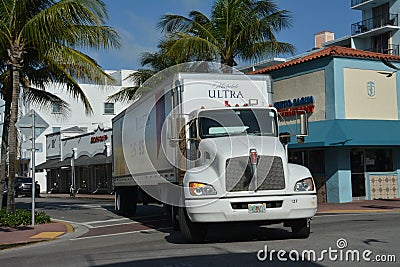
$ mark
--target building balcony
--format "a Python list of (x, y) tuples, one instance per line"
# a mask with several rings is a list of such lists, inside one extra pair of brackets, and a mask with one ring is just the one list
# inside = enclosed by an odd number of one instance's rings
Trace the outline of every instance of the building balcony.
[(367, 51), (373, 52), (386, 54), (399, 56), (400, 55), (399, 50), (399, 45), (397, 44), (393, 44), (389, 45), (385, 48), (372, 48), (364, 50)]
[(371, 31), (378, 31), (379, 29), (379, 34), (399, 28), (398, 18), (398, 14), (390, 14), (389, 17), (385, 16), (376, 17), (358, 22), (351, 25), (351, 34), (354, 35), (369, 33), (371, 33)]
[(351, 7), (352, 9), (361, 10), (366, 10), (371, 9), (380, 5), (382, 5), (389, 2), (389, 0), (351, 0)]

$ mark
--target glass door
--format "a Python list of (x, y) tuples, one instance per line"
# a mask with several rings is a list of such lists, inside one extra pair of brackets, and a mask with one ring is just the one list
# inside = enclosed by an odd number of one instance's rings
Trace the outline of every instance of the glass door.
[(363, 150), (353, 150), (350, 152), (351, 170), (352, 192), (352, 196), (355, 197), (361, 197), (366, 195), (365, 192), (365, 151)]

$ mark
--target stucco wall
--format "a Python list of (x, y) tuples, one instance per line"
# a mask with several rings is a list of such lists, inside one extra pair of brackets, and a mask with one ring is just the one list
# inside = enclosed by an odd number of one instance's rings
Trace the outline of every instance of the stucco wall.
[(368, 70), (344, 68), (344, 85), (345, 107), (345, 115), (347, 119), (371, 119), (394, 120), (398, 120), (398, 107), (396, 85), (396, 74), (390, 77), (373, 70)]
[(274, 93), (273, 97), (273, 101), (276, 102), (308, 96), (313, 96), (315, 103), (315, 108), (313, 113), (309, 115), (309, 121), (318, 121), (326, 119), (325, 112), (326, 95), (325, 90), (325, 70), (320, 70), (310, 73), (308, 73), (293, 77), (276, 81), (273, 82)]

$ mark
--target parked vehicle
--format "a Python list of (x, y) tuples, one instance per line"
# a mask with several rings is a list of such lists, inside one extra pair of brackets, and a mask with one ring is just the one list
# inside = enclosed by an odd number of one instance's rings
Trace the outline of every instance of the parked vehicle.
[[(27, 196), (31, 196), (32, 194), (32, 178), (30, 177), (21, 177), (19, 176), (15, 178), (14, 191), (15, 198), (21, 195)], [(40, 186), (36, 180), (35, 186), (36, 184), (35, 191), (35, 196), (38, 197), (40, 196)]]
[[(315, 186), (310, 171), (302, 166), (288, 163), (287, 154), (278, 134), (278, 112), (272, 105), (272, 83), (269, 75), (257, 75), (180, 73), (150, 91), (113, 119), (113, 183), (115, 194), (115, 211), (130, 217), (135, 213), (138, 200), (138, 192), (145, 192), (166, 205), (171, 222), (188, 240), (201, 241), (205, 238), (208, 224), (226, 222), (261, 222), (266, 224), (281, 223), (290, 227), (296, 236), (306, 238), (310, 233), (310, 219), (316, 214), (317, 202)], [(306, 129), (306, 121), (302, 120), (299, 129)], [(307, 133), (302, 133), (300, 140)]]

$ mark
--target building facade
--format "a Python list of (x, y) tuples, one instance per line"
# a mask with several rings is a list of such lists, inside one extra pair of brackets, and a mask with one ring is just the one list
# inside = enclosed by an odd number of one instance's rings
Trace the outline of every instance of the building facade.
[(324, 47), (335, 46), (340, 46), (358, 49), (360, 50), (369, 51), (394, 55), (399, 55), (400, 33), (399, 16), (400, 4), (400, 0), (351, 0), (351, 8), (356, 11), (361, 11), (362, 15), (362, 20), (349, 25), (351, 28), (351, 35), (340, 38), (324, 43)]
[[(43, 163), (36, 166), (37, 172), (46, 171), (47, 192), (54, 190), (56, 187), (56, 192), (65, 193), (70, 191), (71, 186), (80, 193), (112, 193), (111, 177), (112, 173), (111, 152), (111, 129), (104, 129), (100, 127), (89, 133), (83, 133), (79, 127), (73, 127), (68, 129), (46, 135), (46, 148), (47, 160)], [(73, 132), (74, 136), (68, 136)]]
[[(117, 71), (107, 71), (117, 82), (111, 85), (81, 84), (80, 85), (94, 111), (90, 114), (87, 114), (82, 103), (78, 100), (73, 98), (66, 89), (57, 85), (52, 86), (46, 90), (56, 95), (69, 104), (69, 114), (61, 114), (58, 103), (54, 103), (51, 110), (42, 110), (35, 106), (30, 106), (28, 102), (21, 106), (25, 113), (32, 109), (50, 125), (36, 140), (36, 144), (35, 165), (37, 166), (47, 161), (56, 159), (60, 161), (64, 161), (63, 151), (58, 148), (54, 152), (54, 140), (47, 143), (49, 136), (54, 136), (59, 139), (59, 144), (63, 140), (73, 136), (90, 133), (99, 128), (104, 129), (111, 128), (111, 119), (117, 114), (127, 107), (128, 103), (108, 101), (108, 97), (125, 87), (134, 86), (133, 81), (125, 78), (134, 71), (130, 70), (121, 70)], [(21, 145), (20, 156), (29, 167), (24, 175), (31, 176), (31, 144), (29, 140), (22, 139)], [(53, 185), (53, 183), (47, 183), (48, 180), (47, 173), (48, 168), (41, 168), (40, 165), (35, 174), (35, 178), (39, 183), (43, 192), (49, 190)], [(68, 171), (63, 167), (64, 174)]]
[[(289, 158), (291, 162), (302, 164), (310, 168), (316, 182), (320, 202), (350, 202), (355, 199), (399, 198), (400, 156), (400, 113), (399, 109), (400, 97), (400, 77), (397, 72), (385, 65), (381, 60), (385, 59), (398, 66), (400, 61), (400, 56), (370, 52), (342, 47), (334, 46), (318, 50), (305, 56), (252, 72), (253, 74), (266, 73), (272, 75), (274, 92), (274, 105), (293, 129), (296, 110), (305, 110), (309, 119), (309, 135), (301, 145), (293, 139), (289, 145)], [(281, 126), (281, 132), (293, 132), (288, 126)]]

